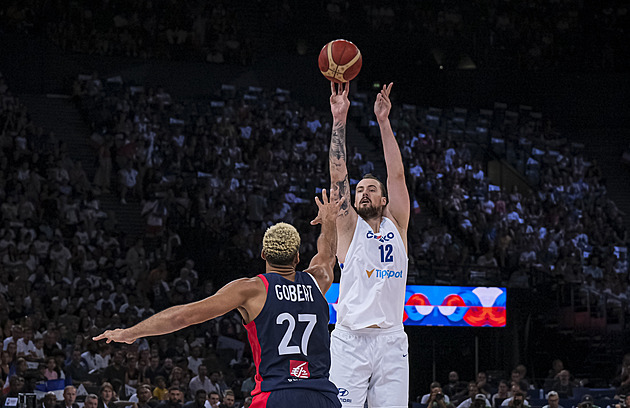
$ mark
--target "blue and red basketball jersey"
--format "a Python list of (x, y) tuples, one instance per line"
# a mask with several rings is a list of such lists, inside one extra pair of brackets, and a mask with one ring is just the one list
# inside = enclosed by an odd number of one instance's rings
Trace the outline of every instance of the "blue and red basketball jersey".
[(275, 273), (269, 273), (257, 276), (264, 282), (267, 292), (267, 298), (262, 310), (256, 318), (245, 326), (248, 332), (248, 336), (257, 370), (255, 378), (257, 384), (251, 395), (282, 389), (310, 389), (322, 392), (339, 393), (336, 387), (329, 379), (330, 357), (330, 339), (328, 330), (329, 308), (325, 299), (312, 276), (304, 272), (296, 272), (295, 281), (291, 281)]

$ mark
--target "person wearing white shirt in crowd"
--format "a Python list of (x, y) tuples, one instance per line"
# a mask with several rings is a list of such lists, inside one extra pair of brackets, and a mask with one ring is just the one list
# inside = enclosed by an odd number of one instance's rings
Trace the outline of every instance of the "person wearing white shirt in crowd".
[(43, 348), (44, 344), (44, 342), (42, 334), (38, 333), (37, 332), (34, 336), (35, 351), (36, 359), (39, 360), (43, 361), (46, 357), (45, 352)]
[(190, 393), (194, 395), (198, 391), (196, 390), (202, 389), (209, 393), (210, 391), (217, 390), (217, 386), (215, 388), (210, 380), (207, 376), (207, 367), (202, 363), (198, 368), (198, 375), (194, 377), (190, 380), (189, 387)]
[(17, 341), (23, 337), (23, 331), (21, 326), (16, 324), (11, 327), (11, 336), (4, 339), (3, 342), (3, 351), (6, 351), (9, 343), (16, 343), (17, 345)]
[(485, 395), (485, 394), (480, 393), (475, 395), (474, 400), (473, 397), (468, 398), (459, 404), (456, 408), (485, 408), (491, 406)]
[(27, 327), (24, 331), (23, 337), (17, 340), (17, 351), (16, 353), (17, 357), (23, 357), (29, 361), (35, 360), (37, 358), (36, 349), (35, 345), (32, 340), (33, 338), (33, 328)]
[(441, 388), (441, 384), (438, 382), (433, 382), (430, 386), (430, 393), (423, 395), (420, 401), (421, 404), (427, 404), (432, 394), (442, 394), (444, 399), (444, 402), (447, 404), (451, 401), (448, 395), (443, 394), (443, 392)]
[(198, 368), (202, 365), (203, 359), (201, 356), (201, 347), (197, 346), (193, 346), (191, 350), (191, 355), (187, 357), (188, 363), (188, 369), (197, 376), (198, 374)]
[(87, 350), (81, 354), (81, 359), (87, 364), (88, 372), (92, 372), (98, 369), (97, 357), (98, 355), (98, 347), (97, 343), (91, 342), (88, 345)]
[(521, 386), (517, 383), (513, 383), (511, 389), (511, 394), (512, 396), (506, 399), (502, 402), (501, 407), (519, 407), (519, 401), (512, 402), (515, 400), (520, 400), (520, 406), (525, 406), (529, 407), (530, 405), (528, 401), (524, 398), (525, 394)]

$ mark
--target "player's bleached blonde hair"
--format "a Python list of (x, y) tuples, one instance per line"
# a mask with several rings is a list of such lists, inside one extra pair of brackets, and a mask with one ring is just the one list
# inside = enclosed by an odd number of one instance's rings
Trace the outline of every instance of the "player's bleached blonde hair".
[(301, 241), (298, 231), (292, 225), (281, 222), (269, 227), (266, 231), (263, 238), (263, 252), (267, 261), (271, 264), (282, 265), (290, 265), (293, 261), (298, 252)]

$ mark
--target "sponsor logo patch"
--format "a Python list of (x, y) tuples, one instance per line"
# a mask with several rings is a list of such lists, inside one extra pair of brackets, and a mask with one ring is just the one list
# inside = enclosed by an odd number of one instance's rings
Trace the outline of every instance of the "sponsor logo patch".
[(374, 268), (370, 270), (366, 270), (366, 273), (369, 279), (376, 271), (375, 276), (376, 278), (381, 279), (398, 278), (402, 278), (403, 276), (403, 272), (401, 269), (400, 271), (384, 270)]
[(290, 360), (290, 376), (298, 378), (310, 378), (310, 373), (308, 367), (308, 362), (294, 360)]
[(339, 388), (339, 398), (340, 402), (349, 403), (353, 402), (352, 401), (352, 399), (347, 397), (349, 396), (349, 392), (347, 389), (343, 388)]

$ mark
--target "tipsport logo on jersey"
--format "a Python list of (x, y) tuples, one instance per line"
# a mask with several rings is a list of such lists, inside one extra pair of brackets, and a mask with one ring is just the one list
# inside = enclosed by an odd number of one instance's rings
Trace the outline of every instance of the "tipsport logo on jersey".
[[(406, 289), (403, 322), (406, 325), (431, 326), (480, 327), (506, 327), (506, 288), (496, 287), (468, 287), (407, 285)], [(336, 311), (339, 294), (339, 284), (334, 283), (326, 294), (326, 298), (329, 304), (330, 318), (330, 323), (334, 324), (337, 318)]]
[(384, 270), (373, 268), (373, 269), (365, 271), (367, 275), (368, 278), (370, 278), (374, 275), (376, 279), (402, 278), (403, 278), (403, 272), (401, 269), (400, 271)]

